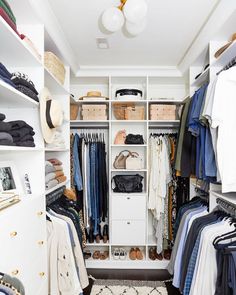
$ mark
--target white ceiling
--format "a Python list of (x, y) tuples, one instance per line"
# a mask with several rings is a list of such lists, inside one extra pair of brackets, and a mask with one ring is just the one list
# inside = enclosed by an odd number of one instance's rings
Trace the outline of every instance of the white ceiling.
[[(215, 6), (218, 0), (159, 0), (147, 0), (148, 4), (148, 22), (147, 27), (143, 33), (137, 37), (133, 38), (129, 38), (120, 31), (112, 34), (106, 34), (100, 30), (100, 17), (104, 9), (120, 2), (116, 0), (88, 0), (84, 1), (80, 0), (49, 0), (52, 9), (71, 47), (74, 52), (80, 66), (85, 67), (96, 67), (111, 66), (109, 67), (124, 66), (128, 67), (137, 66), (177, 66), (185, 54), (187, 50), (199, 32), (202, 26), (208, 18)], [(96, 37), (107, 37), (110, 48), (107, 50), (97, 50)]]

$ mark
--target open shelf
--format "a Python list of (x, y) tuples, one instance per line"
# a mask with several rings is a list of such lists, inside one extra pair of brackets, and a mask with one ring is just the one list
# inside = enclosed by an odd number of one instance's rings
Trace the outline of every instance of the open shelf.
[(200, 87), (203, 83), (208, 82), (209, 78), (210, 68), (209, 66), (205, 71), (203, 71), (199, 77), (191, 84), (191, 87)]
[(94, 128), (98, 127), (97, 128), (101, 127), (108, 128), (109, 124), (109, 121), (108, 120), (94, 121), (96, 120), (92, 121), (78, 120), (71, 120), (70, 123), (71, 127), (79, 128), (80, 127), (88, 126), (89, 129), (91, 127)]
[(71, 102), (71, 103), (84, 104), (109, 104), (110, 100), (94, 100), (96, 99), (90, 100), (74, 100), (72, 97)]
[(69, 180), (65, 180), (67, 181), (60, 183), (54, 187), (48, 190), (45, 190), (45, 193), (46, 195), (58, 189), (59, 188), (60, 188), (65, 185), (67, 185), (67, 184)]
[(67, 149), (53, 148), (45, 148), (45, 150), (44, 148), (45, 152), (67, 152), (70, 150), (66, 148)]
[(232, 60), (233, 57), (235, 57), (236, 47), (236, 41), (234, 41), (219, 57), (212, 62), (211, 67), (223, 67)]
[(1, 62), (7, 66), (18, 67), (24, 66), (25, 67), (30, 67), (39, 66), (41, 65), (41, 61), (31, 52), (20, 38), (13, 30), (3, 19), (4, 18), (0, 17), (0, 37), (2, 41), (1, 44), (0, 50)]
[(37, 152), (45, 150), (43, 148), (31, 147), (14, 146), (8, 146), (0, 145), (0, 151), (15, 152)]
[(30, 107), (30, 108), (39, 106), (39, 103), (34, 100), (28, 96), (17, 90), (3, 81), (1, 79), (0, 82), (0, 89), (1, 103), (1, 107), (4, 108), (4, 107), (9, 108), (9, 107), (12, 108), (12, 107), (17, 108), (25, 108)]
[(51, 93), (56, 95), (59, 94), (61, 95), (66, 94), (64, 95), (68, 94), (69, 96), (69, 90), (66, 89), (57, 79), (57, 78), (50, 73), (47, 68), (44, 68), (45, 82), (45, 86), (48, 87)]
[(98, 247), (102, 246), (103, 247), (108, 246), (106, 247), (110, 246), (110, 243), (109, 242), (107, 243), (102, 242), (98, 243), (94, 242), (95, 243), (86, 243), (86, 247)]
[(178, 106), (178, 104), (182, 104), (184, 100), (180, 100), (168, 99), (157, 99), (153, 98), (149, 100), (148, 99), (149, 104), (175, 104), (173, 105), (177, 104)]

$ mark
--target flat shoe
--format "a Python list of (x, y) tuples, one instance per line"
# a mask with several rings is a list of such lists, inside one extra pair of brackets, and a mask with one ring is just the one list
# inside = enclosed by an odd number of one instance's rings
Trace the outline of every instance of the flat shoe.
[(96, 260), (100, 258), (100, 251), (95, 251), (92, 256), (94, 260), (95, 258)]
[(136, 248), (136, 256), (137, 260), (143, 260), (143, 255), (142, 251), (138, 248)]
[(136, 250), (133, 248), (131, 248), (129, 252), (129, 258), (132, 260), (136, 260), (137, 256), (136, 258)]

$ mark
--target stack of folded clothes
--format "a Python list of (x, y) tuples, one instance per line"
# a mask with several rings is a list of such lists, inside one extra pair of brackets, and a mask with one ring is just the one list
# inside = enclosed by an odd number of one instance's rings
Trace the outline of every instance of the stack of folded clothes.
[(60, 183), (65, 182), (67, 178), (66, 177), (64, 174), (62, 164), (62, 162), (57, 159), (50, 159), (45, 162), (45, 186), (46, 190), (48, 190), (54, 187)]
[(32, 82), (26, 74), (18, 72), (11, 74), (7, 69), (1, 62), (0, 65), (0, 79), (2, 80), (19, 91), (23, 93), (31, 98), (36, 101), (39, 102), (38, 95), (38, 93), (33, 82)]
[(33, 128), (24, 121), (20, 120), (12, 121), (8, 122), (4, 122), (5, 118), (6, 118), (4, 114), (0, 113), (0, 145), (19, 146), (31, 147), (35, 147), (34, 139), (33, 137), (35, 134)]
[(35, 133), (32, 127), (29, 125), (24, 121), (20, 120), (15, 120), (17, 121), (11, 121), (7, 123), (10, 124), (11, 129), (7, 132), (11, 135), (16, 146), (35, 147), (34, 138)]
[(11, 82), (12, 75), (2, 63), (0, 63), (0, 79), (4, 81), (6, 83), (15, 88), (16, 88), (16, 86), (12, 80)]
[(11, 28), (15, 31), (17, 35), (19, 35), (16, 24), (16, 19), (12, 11), (10, 6), (6, 0), (0, 0), (0, 15)]
[(19, 72), (16, 72), (12, 74), (11, 81), (15, 84), (16, 88), (16, 89), (33, 99), (38, 102), (39, 101), (38, 97), (38, 93), (33, 82), (30, 80), (28, 76), (24, 74)]
[(0, 113), (0, 145), (6, 145), (10, 146), (15, 145), (13, 141), (13, 137), (9, 134), (9, 132), (11, 129), (11, 127), (9, 123), (5, 122), (3, 122), (5, 119), (6, 118), (4, 114)]
[(66, 148), (65, 141), (63, 137), (61, 128), (57, 128), (57, 131), (54, 133), (52, 142), (51, 143), (47, 143), (46, 146), (47, 148), (51, 148), (64, 149)]

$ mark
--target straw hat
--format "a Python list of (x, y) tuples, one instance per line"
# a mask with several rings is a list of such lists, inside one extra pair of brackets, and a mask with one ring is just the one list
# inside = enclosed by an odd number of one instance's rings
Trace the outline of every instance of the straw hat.
[(61, 105), (57, 100), (53, 100), (51, 95), (48, 89), (44, 88), (41, 93), (40, 96), (40, 113), (41, 127), (43, 135), (45, 142), (50, 143), (52, 143), (54, 136), (57, 127), (61, 126), (63, 121), (63, 113)]
[(91, 91), (87, 92), (87, 95), (85, 96), (80, 97), (79, 100), (83, 100), (85, 98), (90, 99), (88, 98), (94, 99), (92, 98), (96, 99), (94, 98), (98, 99), (100, 98), (105, 99), (109, 99), (108, 97), (102, 96), (101, 92), (97, 91)]
[(231, 44), (236, 40), (236, 33), (234, 33), (231, 38), (230, 41), (218, 50), (216, 52), (214, 56), (216, 57), (214, 58), (218, 58)]

